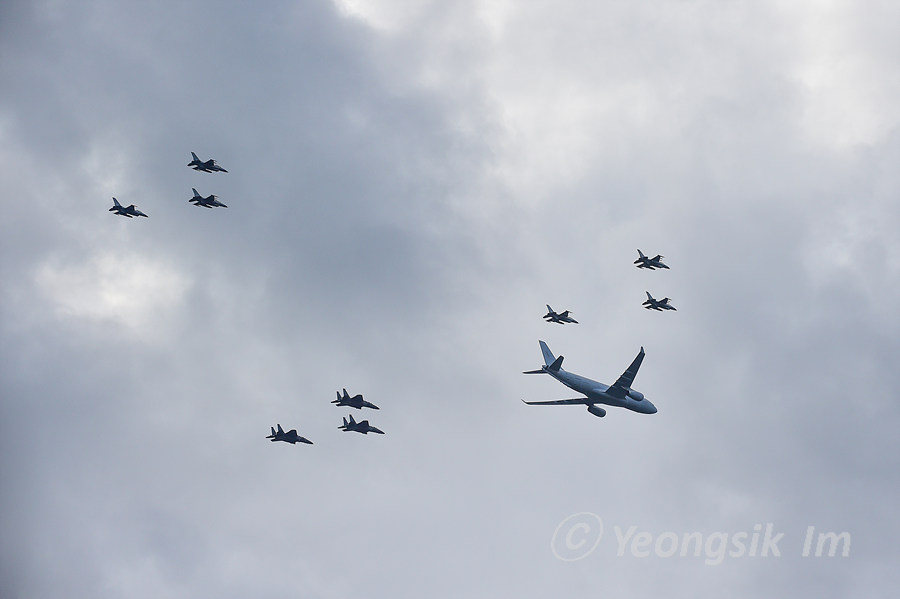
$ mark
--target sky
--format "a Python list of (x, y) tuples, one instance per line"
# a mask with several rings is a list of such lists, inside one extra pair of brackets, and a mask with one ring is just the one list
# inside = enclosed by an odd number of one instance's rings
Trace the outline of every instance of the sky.
[[(900, 202), (900, 6), (882, 1), (715, 2), (688, 0), (652, 3), (370, 0), (154, 3), (14, 0), (0, 7), (0, 592), (2, 597), (353, 597), (669, 597), (786, 595), (893, 597), (897, 589), (900, 389)], [(575, 396), (550, 378), (520, 374), (541, 365), (540, 338), (575, 372), (611, 384), (643, 347), (647, 354), (633, 386), (658, 406), (654, 416), (613, 408), (600, 420), (578, 406), (532, 407), (521, 403)], [(329, 402), (342, 387), (382, 408), (359, 413), (387, 434), (365, 436), (336, 430), (349, 411)], [(272, 444), (264, 438), (277, 422), (309, 438), (315, 445)], [(670, 270), (648, 272), (632, 265), (638, 250), (664, 256)], [(545, 304), (572, 311), (579, 325), (545, 324)], [(192, 151), (230, 171), (211, 175), (186, 168)], [(113, 195), (150, 216), (129, 220), (108, 212)], [(644, 311), (645, 291), (671, 298), (677, 312)], [(192, 187), (229, 205), (211, 211), (188, 204)]]

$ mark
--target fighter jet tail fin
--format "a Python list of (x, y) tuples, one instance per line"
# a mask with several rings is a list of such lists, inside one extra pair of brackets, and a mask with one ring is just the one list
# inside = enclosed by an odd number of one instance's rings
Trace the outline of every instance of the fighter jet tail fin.
[(192, 157), (194, 161), (199, 161), (199, 157), (193, 152), (191, 152)]

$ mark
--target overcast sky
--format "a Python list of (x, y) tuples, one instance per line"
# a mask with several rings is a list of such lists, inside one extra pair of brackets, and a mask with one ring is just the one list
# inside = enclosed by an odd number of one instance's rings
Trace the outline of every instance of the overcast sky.
[[(887, 1), (709, 2), (565, 2), (352, 0), (251, 3), (12, 0), (0, 10), (0, 596), (17, 598), (300, 597), (658, 597), (737, 596), (893, 597), (898, 586), (900, 358), (900, 5)], [(520, 374), (541, 364), (538, 339), (546, 340), (568, 370), (611, 384), (644, 346), (647, 355), (634, 384), (659, 408), (654, 416), (612, 408), (602, 420), (575, 406), (530, 408), (519, 401), (575, 397), (551, 378)], [(387, 434), (363, 436), (336, 430), (347, 410), (328, 403), (342, 386), (382, 408), (360, 413)], [(848, 556), (801, 556), (808, 526), (852, 539)], [(264, 437), (277, 422), (313, 440), (312, 446), (269, 443)], [(632, 266), (638, 250), (664, 254), (671, 270), (649, 272)], [(580, 324), (560, 327), (542, 321), (546, 304), (573, 311)], [(230, 172), (210, 175), (185, 168), (192, 150)], [(692, 532), (706, 543), (700, 555), (665, 555)], [(677, 313), (642, 310), (644, 291), (671, 298)], [(114, 196), (150, 215), (129, 220), (108, 213)], [(191, 187), (229, 206), (210, 210), (190, 206)], [(761, 542), (754, 556), (731, 543), (756, 532)], [(616, 537), (632, 528), (649, 542), (621, 546)], [(760, 555), (767, 526), (779, 555)]]

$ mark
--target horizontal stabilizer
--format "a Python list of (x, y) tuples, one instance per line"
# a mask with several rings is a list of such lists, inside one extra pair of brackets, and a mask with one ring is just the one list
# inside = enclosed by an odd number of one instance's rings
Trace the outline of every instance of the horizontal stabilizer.
[(543, 368), (542, 369), (536, 370), (527, 371), (523, 371), (523, 374), (545, 374), (546, 372)]
[(555, 361), (547, 367), (547, 369), (555, 372), (559, 371), (564, 358), (563, 356), (560, 356), (555, 359)]

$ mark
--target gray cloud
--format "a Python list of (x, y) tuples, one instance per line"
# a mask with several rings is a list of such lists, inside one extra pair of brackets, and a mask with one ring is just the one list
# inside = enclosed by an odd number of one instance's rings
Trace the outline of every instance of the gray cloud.
[[(728, 7), (692, 1), (664, 8), (555, 6), (280, 3), (270, 7), (44, 2), (5, 6), (0, 39), (2, 212), (0, 238), (2, 362), (0, 596), (243, 596), (274, 592), (326, 597), (622, 594), (692, 596), (727, 585), (750, 594), (814, 589), (820, 596), (887, 596), (895, 581), (896, 424), (897, 284), (897, 125), (891, 9), (881, 6)], [(539, 363), (538, 338), (545, 339), (573, 371), (611, 382), (643, 344), (648, 354), (636, 383), (661, 410), (652, 418), (611, 410), (603, 421), (574, 408), (529, 408), (517, 400), (568, 397), (553, 381), (517, 374)], [(785, 534), (780, 558), (727, 558), (714, 567), (701, 558), (616, 556), (615, 524), (652, 532), (741, 532), (769, 522)], [(581, 510), (600, 514), (607, 528), (595, 553), (576, 563), (558, 562), (548, 547), (555, 527)], [(337, 431), (342, 412), (327, 403), (342, 386), (382, 407), (368, 417), (388, 435), (370, 439)], [(850, 558), (801, 558), (799, 549), (807, 526), (853, 533)], [(263, 438), (276, 421), (314, 440), (313, 447), (282, 447)], [(636, 247), (666, 255), (672, 271), (647, 273), (632, 267)], [(553, 328), (539, 320), (545, 303), (573, 310), (581, 325)], [(672, 297), (679, 312), (659, 315), (640, 309), (644, 290)], [(218, 160), (230, 173), (209, 176), (185, 168), (190, 151)], [(229, 209), (202, 211), (187, 204), (191, 187), (220, 196)], [(134, 222), (106, 213), (112, 195), (151, 216)]]

